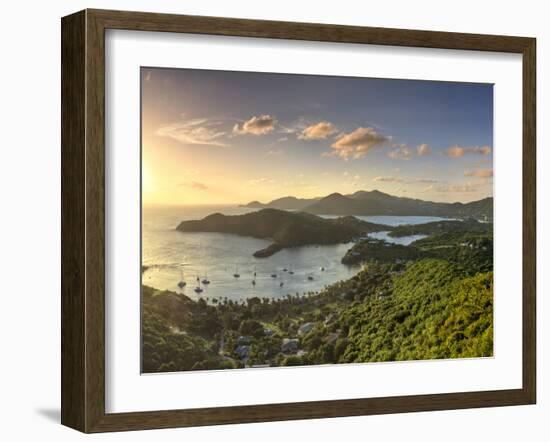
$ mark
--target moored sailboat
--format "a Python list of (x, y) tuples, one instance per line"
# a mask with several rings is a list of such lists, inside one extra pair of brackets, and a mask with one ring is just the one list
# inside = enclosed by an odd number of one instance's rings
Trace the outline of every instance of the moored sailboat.
[(198, 294), (203, 292), (203, 290), (201, 286), (200, 285), (200, 279), (198, 283), (199, 284), (195, 287), (194, 291)]
[(178, 285), (179, 288), (184, 288), (186, 285), (186, 283), (184, 279), (183, 270), (181, 270), (180, 273), (180, 280), (177, 285)]

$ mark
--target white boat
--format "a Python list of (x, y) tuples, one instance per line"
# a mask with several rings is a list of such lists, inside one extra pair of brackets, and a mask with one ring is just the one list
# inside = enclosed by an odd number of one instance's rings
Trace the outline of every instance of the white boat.
[(235, 278), (239, 278), (240, 276), (240, 274), (238, 272), (238, 267), (236, 267), (235, 272), (233, 275)]
[(206, 272), (205, 271), (205, 276), (202, 280), (202, 283), (206, 285), (210, 284), (210, 280), (208, 280)]

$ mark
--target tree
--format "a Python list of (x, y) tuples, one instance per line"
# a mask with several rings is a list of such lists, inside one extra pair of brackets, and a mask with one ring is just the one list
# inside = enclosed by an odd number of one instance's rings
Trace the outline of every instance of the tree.
[(246, 319), (241, 322), (239, 330), (243, 335), (249, 335), (258, 338), (262, 337), (264, 334), (264, 329), (263, 325), (259, 322), (255, 320), (250, 319)]

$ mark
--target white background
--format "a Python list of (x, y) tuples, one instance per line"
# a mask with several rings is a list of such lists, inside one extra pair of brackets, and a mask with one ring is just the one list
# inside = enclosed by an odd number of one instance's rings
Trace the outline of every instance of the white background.
[[(106, 355), (106, 412), (121, 412), (308, 401), (521, 388), (521, 361), (522, 217), (521, 172), (522, 110), (522, 68), (520, 55), (456, 51), (272, 40), (117, 31), (108, 31), (106, 46), (106, 178), (109, 191), (106, 195)], [(369, 364), (357, 364), (236, 371), (204, 371), (139, 376), (140, 344), (140, 196), (140, 108), (139, 104), (140, 66), (209, 68), (248, 71), (349, 75), (365, 77), (422, 79), (494, 83), (495, 196), (495, 345), (493, 358)]]
[[(2, 28), (2, 66), (0, 70), (0, 104), (2, 111), (2, 160), (0, 164), (0, 187), (3, 201), (0, 234), (3, 306), (0, 321), (2, 356), (0, 386), (0, 412), (3, 417), (0, 434), (5, 440), (44, 439), (62, 441), (84, 439), (82, 435), (59, 425), (60, 355), (59, 343), (60, 271), (60, 217), (59, 213), (60, 171), (59, 125), (60, 115), (60, 42), (59, 17), (85, 7), (120, 9), (378, 26), (536, 36), (538, 40), (538, 115), (539, 227), (549, 223), (549, 202), (543, 190), (549, 188), (550, 180), (541, 171), (550, 167), (549, 153), (542, 148), (550, 143), (550, 131), (543, 123), (550, 120), (550, 88), (543, 78), (550, 78), (550, 30), (547, 25), (548, 12), (541, 1), (463, 1), (455, 5), (424, 1), (362, 2), (343, 0), (337, 2), (295, 1), (262, 2), (233, 0), (229, 2), (201, 0), (183, 2), (165, 1), (69, 1), (31, 2), (22, 0), (4, 5)], [(550, 413), (550, 385), (545, 377), (549, 370), (548, 342), (550, 325), (542, 320), (550, 304), (544, 295), (550, 291), (550, 278), (542, 272), (550, 257), (548, 229), (539, 228), (538, 346), (539, 356), (538, 406), (424, 413), (172, 430), (91, 436), (100, 440), (207, 440), (211, 439), (279, 441), (283, 438), (312, 438), (321, 441), (345, 437), (398, 440), (447, 441), (482, 440), (547, 440), (550, 430), (547, 418)]]

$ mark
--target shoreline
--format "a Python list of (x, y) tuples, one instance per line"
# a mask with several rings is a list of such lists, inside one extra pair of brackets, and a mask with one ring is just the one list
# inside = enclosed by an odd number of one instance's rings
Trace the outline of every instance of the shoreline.
[[(318, 291), (311, 291), (279, 298), (254, 296), (237, 302), (222, 296), (209, 302), (202, 298), (194, 300), (183, 294), (142, 286), (142, 311), (145, 372), (224, 369), (266, 366), (311, 365), (342, 363), (492, 356), (492, 234), (485, 232), (449, 232), (443, 235), (433, 235), (418, 241), (414, 246), (387, 247), (385, 241), (376, 241), (377, 247), (369, 249), (370, 240), (363, 240), (353, 246), (364, 247), (358, 259), (362, 267), (353, 277), (335, 282)], [(426, 335), (421, 331), (432, 326), (440, 329), (439, 333)], [(154, 349), (160, 345), (163, 349), (163, 358)], [(370, 343), (379, 341), (385, 344), (372, 347)], [(410, 254), (409, 259), (403, 259), (403, 250)], [(467, 336), (464, 330), (472, 330)]]

